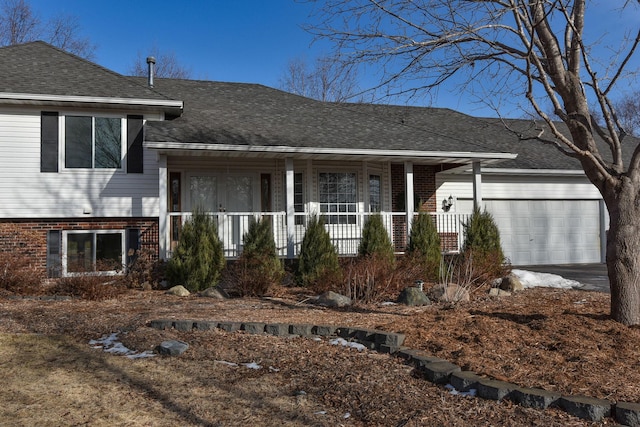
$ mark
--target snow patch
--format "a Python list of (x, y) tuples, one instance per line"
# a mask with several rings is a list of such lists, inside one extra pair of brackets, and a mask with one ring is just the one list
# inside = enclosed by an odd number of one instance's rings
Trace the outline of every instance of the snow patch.
[(118, 341), (118, 333), (113, 333), (109, 335), (105, 335), (99, 339), (95, 340), (90, 340), (89, 344), (92, 348), (103, 349), (104, 352), (125, 356), (130, 359), (136, 359), (150, 357), (155, 357), (154, 353), (150, 351), (146, 351), (139, 353), (128, 348)]
[(357, 349), (359, 351), (367, 350), (365, 346), (359, 343), (353, 342), (348, 341), (342, 338), (337, 338), (330, 341), (328, 342), (332, 345), (340, 345), (344, 347), (348, 347)]
[(585, 285), (575, 280), (566, 279), (563, 277), (558, 275), (547, 273), (542, 273), (527, 271), (525, 270), (513, 269), (512, 272), (520, 281), (524, 288), (543, 287), (557, 288), (566, 289), (579, 288)]

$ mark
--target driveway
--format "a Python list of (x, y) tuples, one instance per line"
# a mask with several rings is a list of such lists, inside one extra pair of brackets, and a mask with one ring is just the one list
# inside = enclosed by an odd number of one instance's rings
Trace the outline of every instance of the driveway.
[(577, 264), (555, 265), (523, 266), (515, 266), (512, 268), (543, 273), (548, 273), (558, 275), (568, 279), (575, 280), (585, 285), (579, 289), (609, 293), (609, 282), (607, 272), (606, 264), (599, 264)]

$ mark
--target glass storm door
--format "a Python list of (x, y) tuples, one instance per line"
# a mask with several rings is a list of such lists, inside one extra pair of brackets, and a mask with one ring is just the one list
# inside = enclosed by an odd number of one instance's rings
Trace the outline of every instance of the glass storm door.
[(190, 207), (192, 212), (197, 206), (207, 212), (216, 213), (218, 232), (224, 246), (226, 256), (236, 256), (241, 247), (243, 234), (247, 231), (250, 219), (254, 210), (254, 177), (250, 175), (192, 175), (190, 179)]

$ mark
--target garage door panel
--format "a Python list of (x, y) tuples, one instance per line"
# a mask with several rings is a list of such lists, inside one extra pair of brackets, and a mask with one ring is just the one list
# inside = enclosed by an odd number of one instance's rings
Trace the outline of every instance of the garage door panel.
[(600, 262), (600, 215), (599, 202), (595, 200), (588, 201), (540, 200), (512, 200), (506, 201), (493, 200), (484, 202), (487, 210), (492, 214), (500, 231), (504, 252), (514, 265), (566, 263), (579, 263)]

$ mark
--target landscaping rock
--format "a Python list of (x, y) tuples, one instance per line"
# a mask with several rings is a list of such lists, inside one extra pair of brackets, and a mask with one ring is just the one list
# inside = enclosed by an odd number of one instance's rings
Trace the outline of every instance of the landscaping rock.
[(158, 354), (170, 356), (176, 356), (180, 355), (186, 351), (190, 346), (186, 343), (181, 341), (175, 340), (169, 340), (163, 342), (159, 345), (155, 349)]
[(411, 306), (421, 306), (430, 305), (431, 302), (427, 296), (422, 290), (417, 287), (406, 287), (400, 294), (397, 300), (397, 303), (406, 305)]
[(465, 287), (455, 284), (452, 283), (448, 284), (438, 284), (431, 289), (430, 294), (433, 299), (443, 302), (465, 302), (470, 301), (470, 296), (468, 291)]
[(468, 371), (461, 371), (452, 373), (450, 379), (450, 384), (458, 391), (466, 392), (472, 389), (477, 389), (479, 381), (483, 380), (483, 378), (476, 374), (472, 372)]
[(640, 403), (618, 402), (615, 408), (615, 419), (620, 423), (627, 426), (634, 427), (640, 427)]
[(319, 296), (317, 300), (317, 304), (321, 305), (335, 308), (339, 308), (349, 306), (353, 303), (349, 297), (330, 291), (328, 291)]
[(527, 388), (519, 388), (514, 390), (511, 397), (516, 402), (522, 406), (538, 409), (545, 409), (557, 401), (561, 396), (560, 394), (546, 391), (541, 389)]
[(513, 274), (510, 274), (503, 278), (499, 286), (500, 290), (511, 292), (515, 292), (524, 290), (524, 287), (518, 278), (518, 277)]
[(603, 418), (611, 415), (611, 401), (582, 396), (563, 396), (559, 401), (559, 406), (565, 410), (568, 413), (577, 417), (593, 421), (599, 421)]
[(419, 367), (420, 372), (423, 374), (424, 378), (433, 383), (438, 384), (445, 384), (449, 382), (449, 379), (452, 373), (461, 371), (461, 368), (458, 366), (446, 361), (438, 362), (428, 363), (423, 365)]
[(503, 381), (484, 379), (478, 382), (478, 396), (486, 399), (499, 401), (508, 396), (515, 390), (518, 388), (515, 384), (509, 383)]
[(167, 290), (166, 293), (167, 294), (183, 297), (186, 297), (190, 295), (190, 293), (185, 287), (181, 285), (177, 285)]
[(490, 296), (503, 297), (507, 297), (512, 295), (512, 293), (508, 291), (498, 288), (490, 288), (489, 293)]
[(265, 332), (266, 325), (265, 323), (257, 322), (247, 322), (242, 324), (240, 329), (244, 331), (251, 334), (261, 334)]
[(173, 326), (176, 330), (183, 331), (192, 331), (194, 327), (195, 321), (193, 320), (177, 320), (173, 322)]
[(228, 297), (221, 290), (215, 287), (210, 287), (197, 294), (202, 297), (206, 297), (216, 299), (225, 299)]

